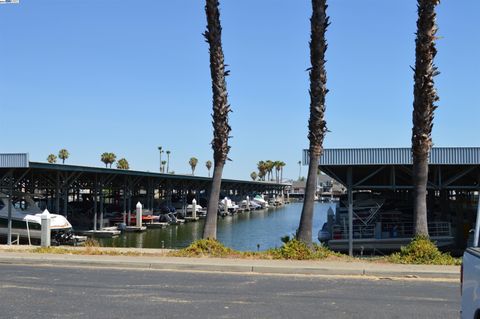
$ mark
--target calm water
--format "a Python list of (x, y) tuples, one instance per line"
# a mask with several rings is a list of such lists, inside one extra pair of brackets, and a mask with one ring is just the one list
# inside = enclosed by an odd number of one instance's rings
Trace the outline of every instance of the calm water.
[[(281, 237), (287, 235), (292, 236), (298, 227), (302, 207), (302, 203), (293, 203), (280, 208), (271, 209), (267, 211), (253, 211), (218, 219), (217, 238), (228, 247), (243, 251), (249, 250), (253, 251), (257, 250), (257, 244), (261, 245), (260, 250), (281, 246)], [(171, 226), (161, 229), (152, 229), (142, 233), (127, 233), (113, 239), (101, 239), (102, 246), (125, 247), (162, 248), (162, 241), (165, 248), (179, 248), (186, 247), (193, 241), (201, 238), (204, 223), (201, 219), (199, 222), (187, 223), (183, 225)], [(336, 205), (327, 203), (315, 203), (313, 234), (314, 242), (318, 242), (317, 237), (318, 231), (326, 220), (328, 207)]]

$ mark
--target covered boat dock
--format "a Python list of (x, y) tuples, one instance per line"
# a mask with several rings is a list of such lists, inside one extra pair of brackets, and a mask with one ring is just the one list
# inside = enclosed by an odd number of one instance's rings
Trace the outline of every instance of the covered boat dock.
[[(342, 184), (347, 188), (348, 227), (348, 249), (350, 254), (361, 248), (355, 243), (353, 222), (355, 213), (354, 208), (354, 192), (364, 191), (388, 193), (399, 199), (410, 201), (413, 188), (411, 148), (350, 148), (348, 149), (325, 149), (319, 163), (319, 169)], [(429, 159), (428, 194), (428, 205), (429, 215), (440, 217), (451, 223), (457, 249), (462, 249), (466, 243), (469, 225), (474, 223), (476, 205), (478, 200), (477, 196), (480, 186), (480, 147), (433, 147)], [(308, 150), (304, 150), (303, 163), (308, 165)]]
[[(167, 174), (140, 171), (58, 164), (30, 162), (27, 152), (18, 154), (0, 154), (0, 192), (9, 199), (16, 192), (22, 192), (32, 194), (37, 198), (41, 199), (42, 204), (52, 212), (64, 215), (75, 223), (79, 211), (96, 217), (89, 220), (97, 220), (97, 213), (100, 218), (101, 226), (106, 205), (116, 206), (118, 211), (128, 214), (135, 209), (136, 201), (141, 201), (146, 209), (152, 211), (158, 207), (160, 201), (172, 201), (172, 198), (183, 201), (184, 206), (193, 198), (207, 198), (212, 179), (205, 177), (187, 175)], [(261, 193), (273, 195), (281, 194), (288, 185), (269, 182), (264, 182), (222, 179), (221, 196), (245, 196), (250, 194)]]

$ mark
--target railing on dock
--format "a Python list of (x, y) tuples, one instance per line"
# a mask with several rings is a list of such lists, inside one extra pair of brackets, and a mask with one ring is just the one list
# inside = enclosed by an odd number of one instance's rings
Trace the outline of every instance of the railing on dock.
[[(353, 225), (353, 239), (378, 239), (401, 238), (410, 238), (414, 236), (414, 223), (375, 223), (377, 224), (361, 225)], [(451, 224), (448, 222), (432, 222), (428, 224), (429, 235), (432, 237), (444, 237), (452, 236)], [(333, 226), (332, 239), (348, 239), (348, 225), (342, 226), (336, 225)]]

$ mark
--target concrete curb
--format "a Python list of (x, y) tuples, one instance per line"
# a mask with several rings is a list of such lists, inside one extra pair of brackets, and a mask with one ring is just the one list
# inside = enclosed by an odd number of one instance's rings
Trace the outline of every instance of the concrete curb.
[(239, 273), (283, 274), (288, 275), (312, 275), (335, 276), (362, 276), (407, 278), (459, 280), (460, 273), (459, 267), (451, 266), (442, 267), (434, 266), (404, 265), (383, 265), (358, 262), (343, 263), (329, 262), (307, 262), (260, 260), (243, 260), (196, 258), (148, 257), (102, 256), (40, 254), (9, 253), (0, 255), (0, 264), (17, 265), (41, 265), (58, 266), (115, 268), (169, 270), (222, 272)]

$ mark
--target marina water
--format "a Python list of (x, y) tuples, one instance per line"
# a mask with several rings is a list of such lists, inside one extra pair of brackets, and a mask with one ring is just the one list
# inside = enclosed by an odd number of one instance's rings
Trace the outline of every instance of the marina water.
[[(227, 246), (242, 251), (252, 251), (260, 250), (278, 247), (282, 245), (281, 237), (288, 236), (292, 237), (298, 227), (303, 203), (292, 203), (281, 207), (242, 213), (218, 219), (217, 238)], [(143, 233), (126, 233), (116, 238), (110, 239), (100, 239), (101, 245), (113, 247), (163, 248), (182, 248), (187, 246), (192, 242), (202, 237), (204, 220), (160, 229), (151, 229)], [(323, 203), (317, 202), (314, 207), (313, 240), (318, 243), (317, 234), (327, 219), (327, 212), (329, 207), (335, 208), (335, 203)]]

